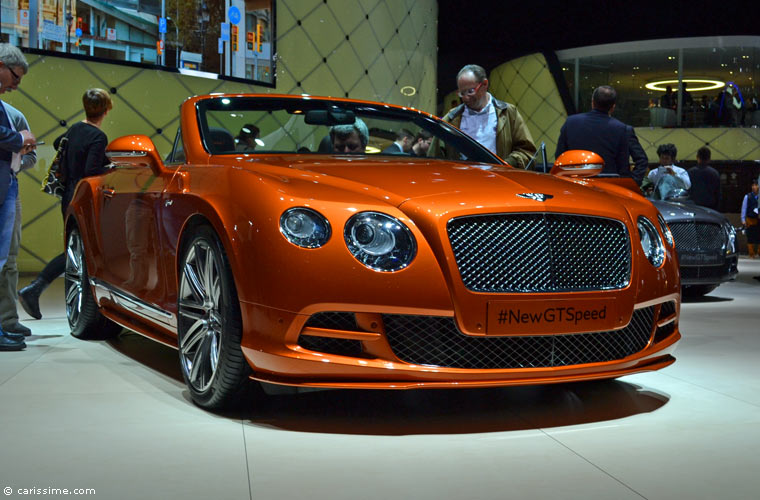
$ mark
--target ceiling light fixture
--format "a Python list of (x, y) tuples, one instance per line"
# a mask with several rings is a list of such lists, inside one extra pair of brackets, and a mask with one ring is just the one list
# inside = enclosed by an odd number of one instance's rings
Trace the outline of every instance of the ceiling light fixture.
[[(686, 78), (681, 81), (688, 84), (687, 91), (690, 92), (695, 92), (711, 90), (722, 88), (725, 86), (725, 82), (717, 80), (692, 78)], [(647, 89), (661, 91), (666, 91), (666, 85), (678, 85), (679, 80), (670, 80), (661, 80), (648, 83), (645, 85)], [(693, 86), (692, 84), (698, 84)]]

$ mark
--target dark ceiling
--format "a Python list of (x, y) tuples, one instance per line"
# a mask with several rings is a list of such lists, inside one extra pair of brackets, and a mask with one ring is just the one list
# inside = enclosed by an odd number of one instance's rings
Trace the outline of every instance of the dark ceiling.
[(470, 63), (480, 64), (489, 71), (500, 64), (519, 56), (542, 51), (551, 51), (598, 44), (640, 40), (699, 36), (760, 35), (760, 19), (758, 3), (749, 1), (668, 1), (656, 2), (601, 0), (567, 1), (525, 0), (521, 1), (463, 0), (439, 0), (438, 45), (438, 84), (440, 97), (456, 88), (455, 77), (460, 67)]

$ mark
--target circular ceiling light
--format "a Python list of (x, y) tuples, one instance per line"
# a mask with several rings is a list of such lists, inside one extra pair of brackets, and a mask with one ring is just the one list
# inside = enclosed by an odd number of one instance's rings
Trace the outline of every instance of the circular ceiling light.
[(401, 88), (400, 91), (404, 96), (410, 97), (415, 95), (417, 91), (415, 87), (407, 85)]
[[(695, 79), (697, 78), (690, 79), (688, 78), (681, 81), (690, 85), (685, 91), (691, 92), (704, 91), (718, 89), (725, 86), (725, 82), (709, 79)], [(674, 79), (676, 80), (662, 80), (648, 83), (644, 86), (648, 89), (660, 91), (666, 91), (665, 85), (678, 84), (680, 80)], [(699, 84), (701, 85), (692, 87), (691, 84)]]

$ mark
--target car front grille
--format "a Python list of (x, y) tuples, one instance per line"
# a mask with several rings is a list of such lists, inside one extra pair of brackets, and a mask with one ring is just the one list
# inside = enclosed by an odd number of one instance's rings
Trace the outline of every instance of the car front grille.
[(465, 335), (459, 331), (454, 318), (404, 315), (382, 315), (388, 341), (395, 355), (403, 361), (408, 363), (452, 368), (475, 369), (499, 369), (553, 367), (618, 360), (638, 352), (646, 347), (652, 335), (654, 307), (635, 310), (630, 324), (621, 330), (576, 334), (532, 336), (478, 337)]
[(468, 289), (476, 292), (511, 293), (560, 292), (617, 289), (628, 286), (631, 270), (631, 256), (629, 235), (624, 223), (611, 219), (588, 216), (540, 213), (536, 214), (495, 214), (454, 218), (447, 223), (447, 231), (461, 278)]
[[(720, 225), (716, 224), (697, 222), (674, 222), (668, 223), (675, 240), (675, 246), (681, 260), (687, 259), (687, 254), (694, 253), (714, 253), (719, 260), (721, 258), (726, 237), (725, 233)], [(708, 264), (711, 262), (699, 262), (702, 264)]]

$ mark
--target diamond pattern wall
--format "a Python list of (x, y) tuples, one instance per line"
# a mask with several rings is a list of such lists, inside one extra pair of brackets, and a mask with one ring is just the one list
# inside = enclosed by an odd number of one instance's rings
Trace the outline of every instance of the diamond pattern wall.
[(102, 126), (109, 138), (136, 133), (150, 136), (163, 156), (169, 151), (178, 125), (178, 106), (189, 96), (214, 92), (252, 92), (324, 95), (382, 101), (435, 112), (438, 5), (434, 0), (280, 0), (277, 4), (276, 85), (274, 89), (241, 83), (205, 79), (131, 66), (27, 54), (30, 70), (18, 91), (2, 95), (4, 99), (24, 112), (35, 135), (47, 143), (38, 149), (38, 165), (20, 176), (23, 222), (22, 246), (18, 261), (21, 272), (37, 271), (63, 248), (63, 233), (59, 202), (40, 192), (39, 183), (54, 154), (52, 143), (71, 124), (84, 118), (80, 97), (88, 87), (99, 87), (114, 91), (114, 108)]

